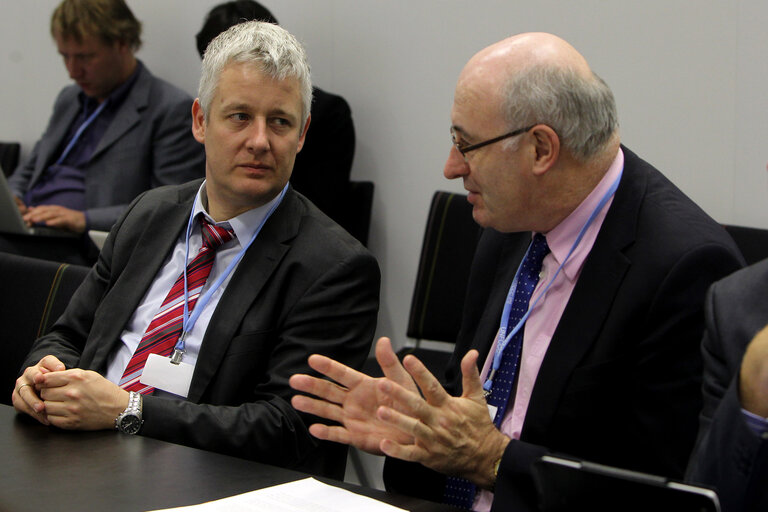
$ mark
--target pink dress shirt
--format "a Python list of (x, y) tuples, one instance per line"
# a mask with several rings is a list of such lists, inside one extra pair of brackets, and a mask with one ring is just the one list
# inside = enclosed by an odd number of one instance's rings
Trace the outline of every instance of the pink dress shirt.
[[(590, 252), (612, 202), (612, 196), (597, 215), (585, 233), (580, 243), (553, 282), (546, 295), (536, 304), (524, 326), (522, 352), (514, 403), (512, 407), (508, 407), (500, 428), (501, 432), (514, 439), (519, 439), (538, 372), (552, 337), (577, 281), (586, 259)], [(586, 221), (620, 174), (624, 163), (624, 153), (620, 149), (609, 169), (598, 184), (579, 206), (565, 219), (545, 235), (551, 251), (544, 259), (539, 281), (531, 297), (531, 305), (542, 292), (566, 257)], [(494, 494), (481, 489), (476, 495), (473, 510), (484, 512), (490, 510)], [(491, 366), (498, 341), (498, 336), (492, 346), (481, 373), (481, 378), (484, 382)]]

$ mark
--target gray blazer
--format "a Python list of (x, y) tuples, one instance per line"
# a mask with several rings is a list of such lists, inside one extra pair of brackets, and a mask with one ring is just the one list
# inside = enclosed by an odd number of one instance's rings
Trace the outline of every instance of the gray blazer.
[[(143, 191), (162, 185), (183, 183), (204, 176), (204, 147), (193, 138), (191, 131), (192, 122), (191, 113), (192, 99), (187, 93), (154, 76), (142, 65), (136, 81), (104, 134), (85, 169), (85, 202), (89, 228), (108, 231), (129, 203)], [(81, 90), (77, 85), (70, 85), (62, 90), (56, 100), (48, 126), (27, 160), (21, 163), (8, 181), (12, 189), (20, 197), (40, 179), (46, 169), (54, 162), (63, 139), (80, 109), (78, 95)]]
[(689, 466), (688, 479), (716, 487), (720, 498), (723, 512), (768, 510), (768, 438), (760, 438), (751, 431), (742, 416), (738, 392), (738, 374), (746, 347), (753, 338), (768, 322), (768, 310), (766, 303), (768, 284), (768, 260), (764, 260), (732, 275), (713, 285), (708, 294), (706, 304), (706, 329), (702, 346), (705, 367), (703, 384), (704, 404), (701, 416), (699, 437)]
[[(320, 443), (308, 433), (309, 419), (290, 405), (292, 393), (287, 381), (292, 374), (311, 372), (306, 360), (311, 353), (320, 353), (359, 368), (367, 355), (374, 335), (378, 306), (380, 277), (377, 262), (367, 250), (301, 195), (290, 189), (240, 262), (214, 312), (203, 339), (187, 401), (146, 396), (141, 435), (343, 479), (346, 448), (335, 443)], [(66, 365), (105, 373), (109, 356), (120, 342), (119, 337), (185, 227), (199, 181), (150, 190), (133, 203), (111, 231), (97, 262), (50, 334), (36, 341), (24, 366), (30, 366), (51, 353)]]

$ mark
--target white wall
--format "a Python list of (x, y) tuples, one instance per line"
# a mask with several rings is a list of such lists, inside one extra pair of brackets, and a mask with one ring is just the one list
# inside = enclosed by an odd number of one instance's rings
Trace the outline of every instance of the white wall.
[[(714, 217), (721, 221), (768, 228), (768, 184), (765, 169), (768, 158), (768, 97), (765, 93), (768, 4), (759, 0), (647, 0), (643, 2), (596, 0), (543, 0), (536, 2), (441, 0), (264, 0), (281, 22), (307, 45), (316, 84), (346, 97), (352, 108), (359, 141), (352, 178), (376, 182), (370, 247), (381, 263), (383, 279), (379, 332), (403, 340), (429, 199), (436, 189), (462, 191), (461, 184), (448, 182), (440, 174), (449, 146), (449, 112), (456, 77), (466, 60), (482, 47), (516, 32), (538, 30), (554, 32), (570, 41), (612, 87), (617, 98), (624, 142), (660, 169)], [(68, 79), (48, 33), (48, 18), (58, 0), (4, 0), (0, 6), (0, 140), (21, 140), (25, 155), (44, 128), (55, 96)], [(194, 93), (200, 65), (193, 40), (206, 11), (219, 0), (128, 0), (143, 24), (145, 45), (139, 55), (154, 73)]]

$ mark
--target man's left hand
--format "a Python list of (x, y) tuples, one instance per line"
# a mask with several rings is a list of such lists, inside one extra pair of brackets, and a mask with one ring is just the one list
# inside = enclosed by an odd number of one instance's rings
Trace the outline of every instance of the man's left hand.
[(51, 227), (68, 230), (78, 233), (84, 233), (86, 226), (86, 220), (84, 212), (67, 208), (62, 206), (52, 205), (43, 205), (41, 206), (29, 207), (23, 217), (24, 221), (29, 225), (42, 224)]
[(382, 441), (381, 448), (385, 454), (397, 458), (420, 463), (437, 471), (466, 478), (482, 488), (491, 489), (495, 483), (494, 465), (502, 456), (510, 439), (497, 429), (490, 418), (476, 364), (478, 356), (477, 351), (471, 350), (461, 361), (463, 392), (459, 397), (451, 397), (435, 378), (415, 356), (407, 356), (403, 361), (404, 366), (420, 388), (424, 398), (388, 380), (383, 380), (379, 383), (380, 391), (390, 396), (401, 412), (389, 407), (380, 406), (376, 414), (380, 420), (388, 423), (414, 438), (415, 443), (404, 445), (389, 439)]
[(47, 373), (39, 380), (40, 396), (44, 402), (48, 421), (53, 425), (63, 429), (76, 430), (93, 430), (114, 429), (116, 417), (128, 407), (129, 393), (96, 372), (79, 369), (72, 369), (63, 371)]

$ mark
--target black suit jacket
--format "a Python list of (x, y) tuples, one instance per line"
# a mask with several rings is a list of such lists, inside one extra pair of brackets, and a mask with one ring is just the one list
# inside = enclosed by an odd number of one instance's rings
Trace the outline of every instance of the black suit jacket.
[[(376, 261), (361, 245), (296, 192), (290, 189), (241, 261), (216, 308), (203, 339), (187, 401), (145, 396), (143, 435), (182, 444), (343, 478), (345, 450), (320, 443), (308, 434), (309, 419), (291, 407), (288, 380), (291, 374), (309, 372), (307, 356), (319, 352), (358, 368), (367, 356), (375, 329), (380, 275)], [(110, 233), (98, 261), (51, 333), (36, 342), (24, 366), (32, 365), (48, 353), (57, 356), (65, 365), (105, 372), (110, 354), (120, 342), (119, 336), (184, 229), (200, 180), (185, 185), (151, 190), (136, 200)]]
[(768, 438), (760, 438), (751, 431), (742, 417), (739, 395), (738, 375), (745, 349), (754, 336), (768, 323), (768, 311), (766, 304), (768, 285), (768, 260), (764, 260), (714, 284), (710, 290), (706, 303), (706, 329), (702, 346), (704, 361), (704, 380), (703, 384), (704, 406), (701, 416), (699, 437), (690, 463), (688, 478), (695, 482), (713, 486), (718, 490), (723, 512), (768, 510)]
[[(536, 379), (520, 440), (512, 440), (504, 454), (498, 475), (493, 510), (535, 510), (536, 498), (529, 465), (547, 452), (565, 453), (600, 463), (681, 478), (695, 438), (697, 415), (701, 406), (700, 385), (701, 363), (699, 345), (703, 328), (703, 302), (708, 285), (743, 265), (741, 255), (726, 232), (659, 172), (624, 147), (624, 174), (600, 231), (553, 336)], [(446, 377), (453, 394), (460, 392), (460, 360), (471, 348), (480, 351), (479, 361), (485, 361), (497, 331), (507, 290), (530, 239), (530, 233), (504, 234), (486, 229), (478, 246), (469, 283), (462, 326)], [(388, 461), (387, 480), (392, 488), (415, 493), (412, 483), (420, 480)], [(433, 478), (431, 499), (440, 499), (444, 478)]]

